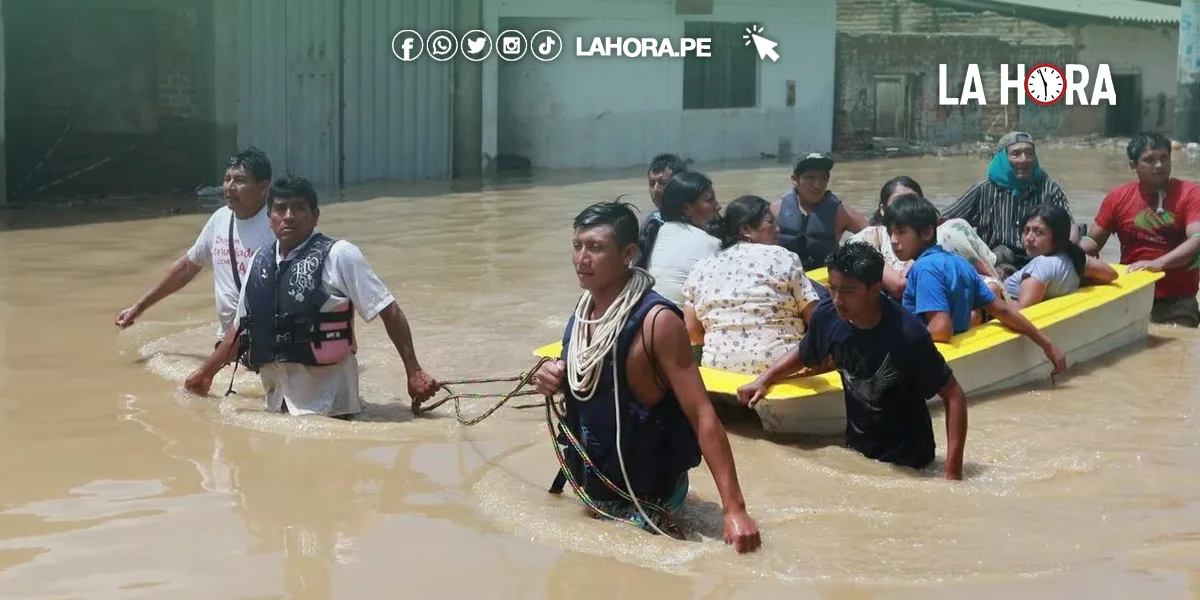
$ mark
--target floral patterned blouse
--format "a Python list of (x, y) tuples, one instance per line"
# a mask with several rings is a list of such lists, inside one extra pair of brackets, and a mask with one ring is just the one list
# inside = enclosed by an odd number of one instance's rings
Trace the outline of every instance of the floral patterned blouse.
[(806, 329), (800, 315), (805, 307), (819, 299), (797, 255), (780, 246), (745, 242), (735, 245), (697, 263), (690, 273), (683, 287), (684, 304), (692, 307), (705, 331), (701, 365), (706, 367), (757, 376), (798, 343)]

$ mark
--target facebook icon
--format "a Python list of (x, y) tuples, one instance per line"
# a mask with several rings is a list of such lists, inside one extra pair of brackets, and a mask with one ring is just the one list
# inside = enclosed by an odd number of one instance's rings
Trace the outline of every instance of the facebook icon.
[(420, 34), (412, 30), (401, 30), (393, 37), (392, 44), (393, 53), (399, 60), (407, 62), (415, 60), (421, 56), (424, 50), (424, 41)]

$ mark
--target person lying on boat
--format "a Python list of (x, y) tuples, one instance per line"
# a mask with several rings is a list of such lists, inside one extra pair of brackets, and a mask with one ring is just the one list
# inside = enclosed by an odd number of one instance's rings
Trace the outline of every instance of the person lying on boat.
[(737, 389), (740, 402), (752, 407), (764, 398), (771, 384), (788, 378), (804, 365), (816, 367), (832, 356), (843, 385), (847, 420), (845, 445), (870, 459), (922, 470), (934, 461), (936, 445), (927, 400), (937, 394), (944, 401), (948, 444), (944, 472), (945, 479), (961, 480), (967, 422), (965, 393), (922, 322), (881, 292), (885, 258), (868, 244), (849, 243), (833, 252), (828, 261), (831, 301), (824, 301), (813, 310), (809, 331), (797, 345), (751, 383)]
[(1070, 231), (1073, 226), (1070, 214), (1059, 206), (1045, 205), (1037, 208), (1023, 220), (1023, 241), (1026, 252), (1031, 258), (1030, 262), (1006, 279), (1004, 283), (1006, 292), (1015, 299), (1015, 307), (1020, 309), (1077, 291), (1082, 284), (1101, 284), (1115, 281), (1119, 275), (1112, 267), (1097, 258), (1088, 257), (1076, 243), (1070, 240)]
[[(906, 274), (913, 261), (901, 261), (892, 249), (888, 231), (882, 224), (883, 215), (892, 200), (906, 194), (915, 194), (923, 197), (923, 190), (915, 180), (906, 176), (899, 176), (890, 180), (881, 188), (877, 210), (871, 216), (871, 225), (850, 238), (849, 242), (867, 243), (881, 252), (885, 260), (884, 289), (896, 298), (902, 297), (906, 283)], [(995, 268), (995, 255), (966, 221), (962, 219), (948, 219), (937, 227), (937, 242), (947, 251), (962, 257), (976, 269), (992, 291), (998, 295), (1004, 295), (1002, 282)]]
[(185, 380), (185, 389), (206, 396), (218, 371), (242, 354), (246, 364), (259, 373), (266, 392), (267, 409), (299, 415), (315, 414), (346, 418), (361, 412), (353, 319), (355, 309), (367, 323), (379, 316), (406, 369), (409, 394), (416, 404), (434, 396), (440, 384), (422, 368), (415, 353), (410, 326), (394, 297), (367, 263), (360, 250), (348, 241), (332, 239), (314, 231), (319, 217), (318, 197), (312, 184), (303, 178), (288, 176), (272, 182), (268, 198), (269, 219), (278, 241), (255, 251), (237, 307), (238, 329), (231, 329), (211, 357)]
[(823, 267), (827, 256), (837, 248), (845, 232), (856, 233), (869, 225), (867, 219), (857, 211), (843, 204), (837, 196), (828, 189), (831, 172), (834, 162), (830, 155), (823, 153), (809, 153), (795, 164), (791, 177), (792, 187), (770, 206), (781, 231), (780, 245), (799, 255), (807, 271)]
[(740, 553), (757, 550), (761, 543), (758, 527), (747, 512), (727, 435), (711, 404), (691, 352), (681, 310), (652, 289), (654, 281), (645, 270), (632, 266), (637, 254), (638, 220), (629, 203), (605, 202), (589, 206), (575, 217), (572, 260), (583, 295), (564, 331), (561, 359), (544, 363), (531, 378), (536, 390), (543, 395), (564, 394), (565, 418), (559, 428), (559, 442), (565, 446), (558, 476), (550, 491), (559, 494), (568, 481), (594, 516), (625, 521), (655, 533), (682, 537), (677, 521), (689, 489), (688, 473), (704, 458), (713, 476), (724, 511), (724, 539)]
[(757, 374), (773, 363), (800, 340), (818, 297), (796, 254), (778, 245), (779, 230), (766, 200), (756, 196), (743, 196), (730, 203), (725, 210), (721, 250), (715, 255), (700, 261), (692, 270), (683, 287), (683, 312), (693, 346), (702, 346), (701, 366), (746, 374)]
[(676, 304), (683, 304), (682, 286), (691, 270), (697, 262), (716, 253), (721, 242), (706, 229), (710, 223), (720, 217), (721, 209), (710, 179), (697, 172), (687, 171), (672, 176), (663, 190), (661, 210), (662, 222), (650, 221), (641, 237), (637, 266), (646, 270), (655, 278), (655, 291)]
[(666, 185), (674, 174), (687, 171), (687, 164), (679, 156), (669, 153), (664, 153), (656, 156), (652, 159), (647, 171), (647, 177), (650, 197), (655, 210), (648, 215), (642, 226), (640, 236), (644, 236), (647, 228), (652, 221), (663, 222), (661, 215), (661, 198)]
[[(1016, 219), (1043, 204), (1059, 206), (1071, 213), (1071, 208), (1065, 193), (1059, 184), (1048, 176), (1039, 163), (1033, 137), (1026, 132), (1012, 131), (1001, 138), (987, 171), (987, 179), (973, 186), (941, 213), (945, 219), (963, 219), (975, 228), (978, 234), (995, 254), (997, 271), (1005, 277), (1026, 264), (1030, 258), (1023, 249), (1021, 228)], [(1072, 230), (1072, 241), (1078, 240), (1079, 230)]]
[(883, 222), (888, 229), (893, 248), (899, 259), (914, 261), (907, 274), (907, 283), (901, 300), (904, 308), (925, 321), (934, 342), (948, 343), (953, 336), (967, 331), (973, 324), (986, 320), (986, 315), (990, 315), (1017, 333), (1027, 337), (1042, 349), (1057, 373), (1066, 369), (1066, 357), (1043, 332), (1022, 315), (1016, 308), (993, 293), (974, 269), (960, 256), (945, 251), (937, 242), (938, 211), (927, 199), (913, 194), (900, 196), (891, 202), (884, 215)]
[(1200, 187), (1197, 183), (1171, 178), (1171, 141), (1159, 132), (1143, 132), (1132, 138), (1127, 147), (1130, 168), (1136, 173), (1137, 180), (1116, 188), (1103, 199), (1095, 220), (1080, 244), (1089, 255), (1097, 256), (1112, 234), (1116, 233), (1120, 246), (1120, 262), (1129, 266), (1129, 271), (1146, 270), (1165, 273), (1155, 284), (1155, 298), (1150, 316), (1152, 323), (1175, 324), (1193, 328), (1200, 327), (1200, 306), (1196, 300), (1200, 287)]

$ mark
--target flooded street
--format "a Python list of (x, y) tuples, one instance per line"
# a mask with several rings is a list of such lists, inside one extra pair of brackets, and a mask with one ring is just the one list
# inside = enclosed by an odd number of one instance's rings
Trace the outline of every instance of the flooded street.
[[(213, 346), (212, 278), (208, 271), (122, 332), (113, 327), (113, 314), (133, 301), (192, 243), (209, 213), (163, 217), (143, 210), (144, 218), (52, 227), (55, 218), (16, 212), (0, 241), (0, 574), (0, 599), (38, 598), (531, 598), (586, 599), (633, 598), (997, 598), (1200, 598), (1200, 333), (1152, 326), (1149, 342), (1072, 370), (1056, 383), (987, 397), (971, 405), (963, 483), (905, 474), (828, 444), (781, 445), (741, 431), (730, 438), (749, 511), (763, 530), (764, 549), (741, 557), (721, 542), (719, 497), (703, 465), (693, 473), (687, 521), (705, 540), (683, 543), (584, 517), (574, 496), (546, 494), (556, 466), (541, 410), (502, 409), (477, 427), (459, 427), (450, 404), (415, 420), (409, 411), (403, 368), (380, 323), (358, 324), (366, 421), (353, 422), (264, 414), (257, 379), (239, 370), (233, 387), (243, 394), (222, 398), (231, 370), (221, 372), (206, 400), (181, 391), (182, 381)], [(441, 379), (515, 375), (534, 364), (531, 348), (557, 340), (579, 293), (570, 261), (570, 220), (584, 205), (626, 194), (645, 211), (650, 205), (642, 172), (634, 169), (608, 180), (579, 183), (568, 174), (482, 193), (429, 193), (399, 185), (348, 190), (352, 201), (323, 206), (319, 230), (358, 244), (412, 321), (420, 361)], [(841, 163), (833, 171), (831, 190), (866, 214), (874, 209), (880, 185), (892, 175), (910, 174), (941, 207), (986, 175), (985, 159), (928, 157)], [(1133, 178), (1122, 149), (1043, 149), (1042, 165), (1066, 190), (1078, 219), (1090, 222), (1106, 190)], [(708, 170), (723, 204), (746, 192), (773, 199), (788, 186), (789, 165), (759, 164)], [(1200, 180), (1196, 160), (1176, 152), (1174, 176)], [(940, 408), (934, 415), (940, 457), (944, 455), (945, 433)], [(488, 407), (480, 401), (464, 408), (474, 415)], [(1115, 237), (1104, 254), (1115, 261)]]

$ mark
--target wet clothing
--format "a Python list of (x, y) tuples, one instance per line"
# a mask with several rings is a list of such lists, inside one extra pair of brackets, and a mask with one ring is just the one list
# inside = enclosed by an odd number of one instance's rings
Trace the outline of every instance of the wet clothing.
[[(613, 378), (613, 355), (606, 357), (601, 375), (590, 400), (580, 401), (569, 387), (565, 395), (566, 419), (564, 426), (569, 427), (579, 441), (595, 469), (590, 468), (562, 434), (558, 441), (563, 444), (568, 468), (591, 500), (614, 510), (623, 504), (635, 514), (637, 510), (597, 476), (597, 470), (606, 477), (623, 493), (627, 493), (628, 486), (623, 476), (616, 444), (621, 444), (625, 467), (634, 493), (645, 509), (648, 502), (668, 508), (682, 506), (682, 496), (686, 496), (686, 474), (701, 463), (699, 440), (673, 392), (669, 388), (661, 400), (649, 410), (638, 404), (628, 383), (626, 364), (635, 338), (650, 311), (660, 305), (682, 318), (682, 310), (654, 291), (647, 291), (639, 300), (620, 332), (616, 348), (617, 382)], [(574, 320), (573, 316), (564, 330), (561, 358), (565, 361), (569, 351)], [(620, 402), (620, 439), (617, 438), (617, 417), (613, 402)], [(561, 482), (557, 481), (551, 492), (561, 490)]]
[(780, 245), (799, 255), (806, 271), (825, 267), (828, 256), (838, 248), (840, 240), (837, 236), (837, 216), (842, 203), (833, 193), (828, 191), (816, 207), (809, 211), (802, 209), (797, 191), (793, 188), (781, 196), (779, 213), (775, 218), (780, 229)]
[(871, 459), (919, 469), (928, 466), (934, 459), (935, 443), (931, 418), (926, 402), (933, 397), (950, 381), (952, 371), (937, 349), (924, 323), (885, 296), (881, 296), (881, 320), (871, 329), (862, 329), (840, 318), (831, 302), (823, 302), (814, 309), (809, 330), (800, 343), (800, 356), (806, 366), (818, 367), (829, 357), (833, 358), (843, 384), (847, 416), (846, 445)]
[(950, 315), (954, 334), (963, 333), (970, 328), (972, 309), (984, 309), (997, 298), (975, 269), (959, 256), (948, 252), (936, 244), (925, 250), (916, 258), (907, 275), (907, 281), (902, 300), (903, 307), (913, 315), (923, 319), (926, 313), (946, 312)]
[[(1157, 190), (1145, 189), (1136, 181), (1121, 186), (1109, 192), (1103, 200), (1095, 219), (1096, 225), (1117, 237), (1120, 243), (1120, 263), (1128, 265), (1139, 261), (1159, 259), (1187, 240), (1186, 230), (1187, 224), (1200, 222), (1200, 183), (1171, 179), (1160, 203)], [(1200, 289), (1200, 274), (1194, 261), (1191, 266), (1166, 270), (1163, 278), (1155, 283), (1155, 299), (1179, 297), (1195, 297)]]
[(1157, 299), (1152, 304), (1151, 322), (1158, 324), (1172, 324), (1194, 328), (1200, 327), (1200, 304), (1195, 296), (1177, 296)]
[(187, 254), (188, 260), (196, 265), (213, 267), (214, 299), (217, 318), (216, 336), (218, 341), (222, 340), (230, 329), (236, 328), (237, 303), (250, 261), (256, 249), (274, 243), (276, 238), (268, 219), (268, 211), (265, 205), (250, 219), (239, 219), (227, 205), (215, 211), (210, 217)]

